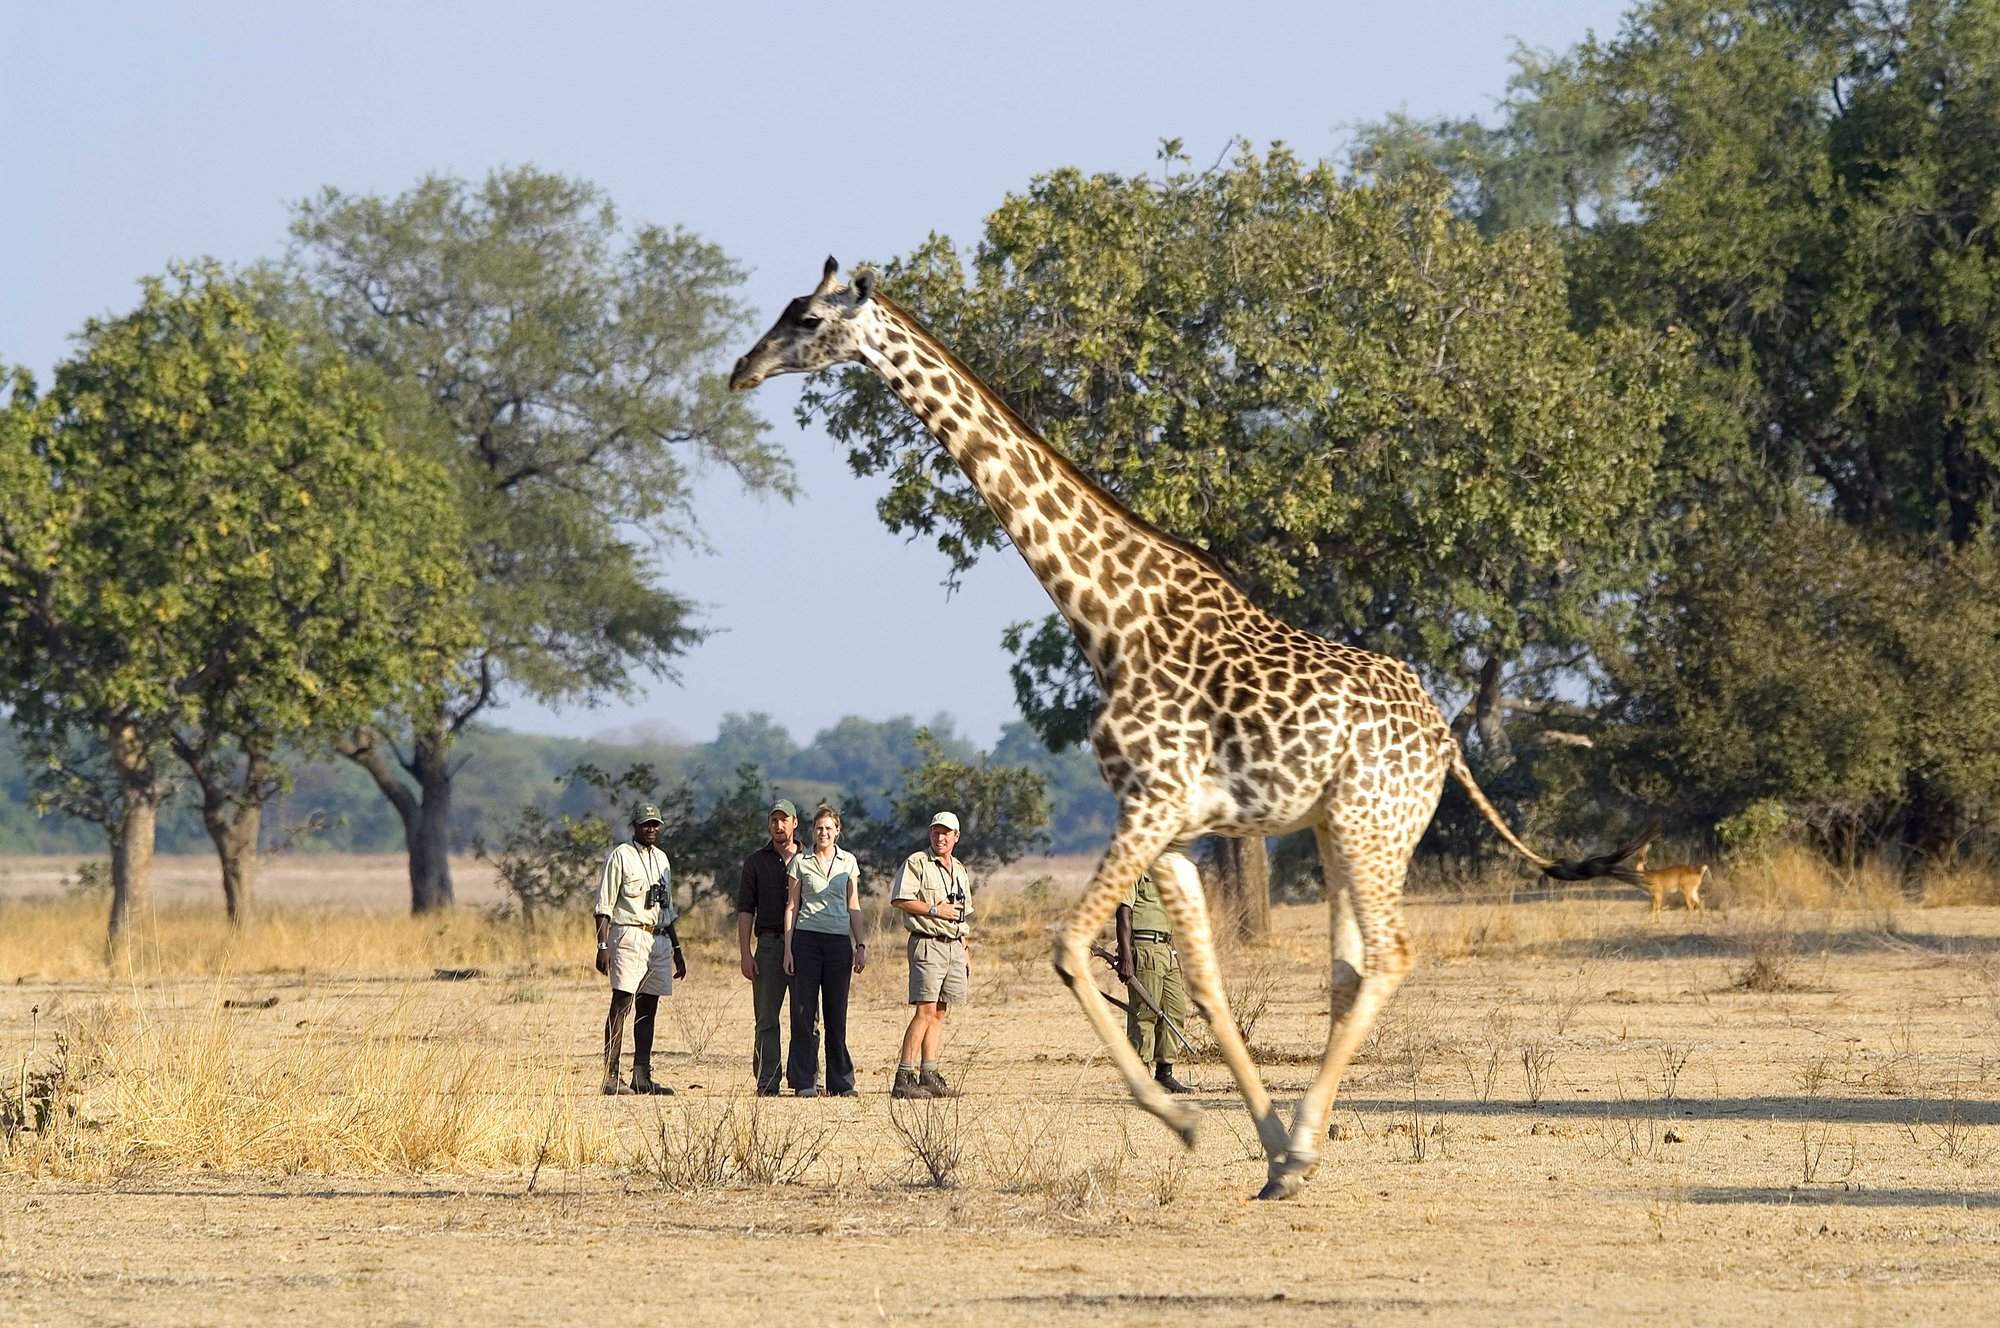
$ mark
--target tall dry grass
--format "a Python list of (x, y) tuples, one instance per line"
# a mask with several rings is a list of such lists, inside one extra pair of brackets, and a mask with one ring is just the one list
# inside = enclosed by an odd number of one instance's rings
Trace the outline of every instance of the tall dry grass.
[[(340, 974), (426, 972), (435, 967), (459, 968), (504, 965), (587, 967), (592, 950), (590, 919), (581, 917), (552, 918), (534, 931), (463, 908), (426, 916), (332, 908), (274, 909), (259, 913), (245, 930), (232, 929), (214, 906), (161, 905), (134, 916), (126, 948), (111, 971), (123, 978), (262, 973)], [(107, 970), (104, 905), (88, 896), (0, 901), (0, 971), (13, 976), (44, 979), (104, 976)]]
[(253, 1051), (241, 1024), (225, 1019), (219, 991), (192, 1008), (160, 1011), (125, 997), (81, 1007), (0, 1076), (0, 1171), (95, 1180), (153, 1170), (273, 1170), (288, 1173), (369, 1174), (547, 1165), (561, 1167), (622, 1160), (613, 1137), (580, 1111), (562, 1056), (549, 1046), (495, 1047), (468, 1018), (423, 1023), (408, 1000), (355, 1037), (313, 1033)]

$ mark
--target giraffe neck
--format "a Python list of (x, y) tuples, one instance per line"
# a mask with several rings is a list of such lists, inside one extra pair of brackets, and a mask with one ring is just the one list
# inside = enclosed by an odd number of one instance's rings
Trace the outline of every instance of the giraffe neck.
[(1109, 680), (1131, 634), (1144, 629), (1168, 583), (1229, 582), (1200, 556), (1130, 514), (1029, 427), (992, 391), (911, 316), (878, 294), (878, 320), (861, 353), (962, 468), (1071, 627), (1101, 683)]

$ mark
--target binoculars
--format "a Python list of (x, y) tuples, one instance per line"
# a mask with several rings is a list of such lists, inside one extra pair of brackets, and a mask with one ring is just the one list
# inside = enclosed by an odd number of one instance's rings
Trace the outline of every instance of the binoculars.
[(668, 882), (664, 877), (652, 883), (647, 892), (643, 905), (648, 908), (656, 908), (670, 903)]

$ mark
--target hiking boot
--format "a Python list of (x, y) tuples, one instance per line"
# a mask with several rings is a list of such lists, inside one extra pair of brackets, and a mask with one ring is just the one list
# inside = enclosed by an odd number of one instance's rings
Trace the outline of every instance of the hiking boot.
[(891, 1095), (895, 1099), (927, 1099), (933, 1096), (932, 1092), (920, 1081), (915, 1071), (898, 1068)]
[(635, 1072), (629, 1092), (640, 1095), (674, 1095), (675, 1091), (670, 1086), (654, 1081), (647, 1071)]
[(818, 1089), (814, 1086), (809, 1086), (796, 1090), (796, 1096), (803, 1098), (815, 1098), (818, 1094)]
[(1171, 1063), (1161, 1063), (1156, 1066), (1154, 1080), (1170, 1094), (1187, 1094), (1194, 1091), (1191, 1087), (1176, 1077)]
[(935, 1069), (921, 1072), (918, 1082), (920, 1087), (927, 1091), (929, 1096), (935, 1098), (954, 1098), (959, 1096), (959, 1091), (950, 1087), (940, 1072)]
[(601, 1091), (603, 1095), (632, 1095), (636, 1090), (616, 1078), (608, 1078), (602, 1083)]

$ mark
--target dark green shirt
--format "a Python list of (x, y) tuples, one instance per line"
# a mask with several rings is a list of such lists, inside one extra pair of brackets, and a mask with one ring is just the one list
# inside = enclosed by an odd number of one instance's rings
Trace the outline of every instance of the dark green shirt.
[(1132, 910), (1131, 925), (1134, 931), (1148, 931), (1171, 934), (1172, 928), (1171, 917), (1166, 910), (1156, 884), (1148, 872), (1142, 875), (1127, 892), (1123, 903)]

